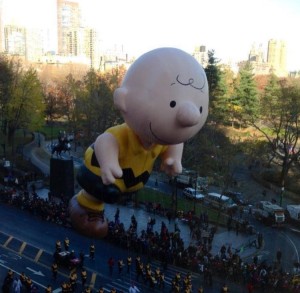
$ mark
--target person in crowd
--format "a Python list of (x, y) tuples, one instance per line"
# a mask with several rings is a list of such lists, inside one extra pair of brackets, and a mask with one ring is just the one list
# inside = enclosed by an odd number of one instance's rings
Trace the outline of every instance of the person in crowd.
[(276, 255), (277, 263), (280, 264), (281, 262), (282, 254), (281, 249), (278, 249), (276, 253)]
[(14, 278), (14, 274), (12, 270), (10, 269), (9, 269), (4, 279), (2, 286), (2, 292), (5, 293), (10, 293)]
[(63, 283), (62, 281), (61, 288), (61, 292), (64, 293), (69, 293), (70, 288), (68, 287), (70, 287), (68, 283), (65, 281)]
[(30, 293), (32, 289), (33, 285), (33, 283), (32, 279), (28, 276), (26, 279), (26, 284), (25, 289), (26, 287), (26, 292)]
[(77, 287), (77, 279), (78, 277), (76, 271), (72, 272), (71, 272), (69, 279), (69, 282), (71, 286), (71, 292), (75, 292)]
[(113, 257), (110, 257), (108, 261), (109, 273), (110, 277), (112, 277), (113, 273), (114, 264), (114, 260)]
[(79, 267), (80, 266), (82, 269), (84, 265), (84, 258), (85, 260), (84, 252), (81, 250), (79, 254), (80, 263)]
[(254, 291), (254, 286), (253, 281), (250, 280), (247, 284), (247, 289), (248, 293), (253, 293)]
[(137, 265), (136, 272), (136, 281), (140, 281), (139, 280), (141, 276), (143, 279), (144, 275), (143, 277), (144, 273), (144, 267), (143, 262), (139, 261)]
[(52, 293), (52, 286), (48, 284), (46, 288), (45, 289), (45, 293)]
[(86, 287), (85, 286), (87, 279), (87, 271), (83, 268), (82, 267), (81, 273), (81, 277), (82, 287)]
[(140, 291), (137, 286), (136, 286), (134, 282), (132, 282), (129, 288), (129, 293), (136, 293), (140, 292)]
[(115, 218), (115, 224), (119, 224), (120, 222), (120, 210), (121, 209), (117, 208), (114, 218)]
[(54, 262), (51, 267), (52, 269), (52, 277), (55, 281), (57, 278), (58, 270), (58, 266), (56, 262)]
[(13, 289), (14, 293), (20, 293), (21, 291), (22, 285), (21, 280), (17, 277), (16, 276), (13, 282)]
[(20, 280), (23, 288), (26, 286), (26, 280), (27, 278), (24, 272), (21, 272), (20, 276), (19, 277)]
[(159, 289), (164, 290), (165, 286), (165, 276), (163, 272), (161, 271), (159, 276), (158, 285)]
[(132, 260), (131, 256), (128, 256), (127, 259), (127, 273), (130, 273), (131, 270)]
[(95, 245), (93, 243), (90, 245), (89, 258), (92, 260), (94, 260), (95, 256)]
[(121, 275), (123, 270), (124, 264), (123, 259), (119, 259), (118, 262), (118, 269), (119, 275)]
[(60, 253), (61, 251), (61, 244), (60, 240), (57, 240), (56, 243), (56, 252)]
[(70, 242), (67, 236), (64, 241), (64, 243), (65, 251), (69, 251)]
[(222, 287), (220, 292), (223, 293), (231, 292), (229, 290), (229, 286), (228, 288), (227, 284), (224, 284)]

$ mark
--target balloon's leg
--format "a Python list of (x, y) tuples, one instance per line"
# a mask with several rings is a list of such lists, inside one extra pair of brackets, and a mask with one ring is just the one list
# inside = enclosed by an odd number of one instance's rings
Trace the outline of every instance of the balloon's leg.
[(69, 210), (71, 222), (73, 227), (80, 233), (86, 236), (94, 238), (103, 238), (107, 235), (108, 229), (108, 225), (107, 220), (104, 215), (104, 203), (96, 199), (83, 190), (71, 198), (69, 205)]

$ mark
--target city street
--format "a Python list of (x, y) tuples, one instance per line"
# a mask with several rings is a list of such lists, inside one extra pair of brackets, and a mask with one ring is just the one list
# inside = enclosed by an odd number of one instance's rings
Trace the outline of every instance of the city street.
[[(136, 254), (129, 250), (125, 250), (104, 240), (89, 239), (75, 232), (74, 230), (43, 221), (41, 221), (35, 217), (11, 207), (5, 207), (1, 205), (0, 208), (1, 217), (0, 230), (0, 275), (4, 277), (9, 267), (18, 274), (24, 271), (35, 283), (40, 288), (44, 288), (50, 283), (55, 292), (60, 292), (60, 285), (63, 280), (68, 280), (69, 272), (66, 268), (60, 268), (57, 280), (55, 282), (51, 277), (51, 267), (53, 260), (53, 255), (55, 248), (55, 242), (59, 239), (62, 243), (66, 236), (70, 239), (70, 250), (74, 250), (77, 253), (83, 251), (86, 257), (84, 266), (88, 272), (88, 284), (90, 284), (96, 289), (103, 285), (107, 292), (114, 286), (118, 290), (127, 291), (131, 281), (136, 279), (136, 270), (133, 268), (130, 274), (125, 273), (120, 276), (117, 271), (116, 266), (112, 277), (110, 278), (107, 263), (109, 256), (113, 256), (116, 261), (120, 258), (125, 260), (129, 254), (134, 261)], [(183, 276), (189, 271), (175, 266), (169, 265), (165, 273), (166, 293), (170, 290), (171, 281), (176, 272), (181, 272)], [(192, 280), (195, 288), (203, 283), (203, 277), (198, 273), (192, 273)], [(216, 277), (213, 288), (208, 287), (206, 292), (216, 292), (222, 284)], [(91, 243), (95, 243), (95, 260), (89, 260), (89, 247)], [(150, 289), (141, 282), (137, 283), (143, 292), (159, 292), (161, 291)], [(158, 260), (151, 260), (151, 266), (154, 268), (163, 266)], [(121, 220), (129, 218), (122, 214), (125, 210), (121, 208), (120, 216)], [(142, 256), (143, 261), (146, 263), (146, 256)], [(79, 285), (77, 293), (82, 291)], [(241, 292), (240, 289), (232, 292)], [(139, 218), (138, 212), (134, 214)], [(180, 228), (184, 230), (183, 223)]]
[[(88, 283), (94, 290), (103, 285), (107, 293), (113, 286), (118, 290), (127, 291), (130, 284), (136, 277), (136, 273), (133, 269), (130, 274), (125, 273), (118, 275), (116, 267), (112, 276), (109, 275), (107, 260), (112, 255), (116, 260), (121, 258), (125, 260), (129, 254), (134, 259), (136, 255), (129, 249), (123, 249), (119, 246), (111, 243), (106, 240), (97, 240), (84, 237), (73, 230), (56, 224), (44, 221), (25, 211), (1, 204), (0, 209), (1, 218), (0, 225), (0, 275), (3, 280), (8, 268), (12, 269), (17, 274), (23, 271), (32, 278), (36, 285), (41, 289), (50, 284), (56, 293), (61, 290), (60, 285), (63, 280), (67, 281), (69, 277), (69, 271), (65, 268), (60, 268), (57, 280), (51, 279), (51, 268), (55, 244), (58, 239), (63, 242), (65, 237), (70, 238), (70, 248), (77, 253), (83, 250), (85, 257), (85, 267), (88, 273)], [(283, 269), (292, 273), (294, 268), (294, 263), (299, 263), (299, 255), (300, 239), (298, 229), (287, 225), (279, 229), (266, 226), (254, 219), (249, 213), (245, 212), (242, 217), (248, 220), (255, 228), (256, 232), (262, 233), (264, 241), (261, 250), (249, 245), (258, 236), (244, 233), (237, 234), (234, 229), (229, 231), (224, 227), (220, 227), (214, 237), (211, 254), (217, 255), (222, 245), (229, 246), (240, 254), (243, 262), (253, 263), (253, 257), (257, 255), (259, 262), (264, 261), (271, 265), (275, 262), (278, 249), (282, 250), (282, 257), (281, 264)], [(148, 218), (152, 217), (156, 219), (155, 230), (159, 231), (162, 221), (166, 223), (169, 230), (174, 231), (174, 219), (169, 223), (166, 218), (156, 214), (148, 213), (144, 208), (136, 209), (129, 205), (105, 205), (105, 216), (112, 221), (117, 208), (120, 208), (120, 219), (126, 229), (129, 227), (131, 214), (136, 217), (138, 224), (138, 233), (146, 229)], [(172, 193), (172, 187), (169, 183), (162, 181), (157, 181), (155, 175), (148, 180), (147, 187), (160, 190), (168, 196)], [(25, 155), (44, 169), (46, 175), (48, 165), (31, 154), (38, 145), (34, 142), (24, 149)], [(186, 222), (179, 220), (180, 234), (187, 248), (193, 241), (190, 236), (190, 231)], [(166, 288), (170, 289), (172, 279), (178, 270), (184, 275), (188, 272), (181, 268), (170, 265), (165, 272), (166, 280)], [(205, 292), (218, 292), (224, 281), (215, 276), (212, 287), (205, 285)], [(203, 277), (200, 273), (192, 272), (192, 280), (194, 288), (204, 284)], [(226, 280), (230, 286), (231, 292), (247, 292), (245, 287)], [(95, 260), (89, 260), (89, 247), (93, 242), (96, 247)], [(142, 283), (138, 283), (143, 292), (157, 292)], [(48, 193), (47, 189), (42, 189), (37, 191), (40, 197), (46, 198)], [(159, 261), (151, 259), (152, 268), (163, 267)], [(79, 278), (77, 290), (82, 291)], [(143, 256), (143, 261), (148, 262), (147, 257)], [(178, 196), (181, 196), (181, 190), (178, 188)]]

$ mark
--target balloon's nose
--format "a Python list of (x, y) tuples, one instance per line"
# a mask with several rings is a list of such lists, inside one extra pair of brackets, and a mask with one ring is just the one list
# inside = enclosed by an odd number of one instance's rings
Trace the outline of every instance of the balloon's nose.
[(184, 102), (186, 103), (182, 103), (179, 108), (177, 114), (177, 120), (182, 127), (191, 127), (199, 123), (200, 117), (200, 111), (193, 103), (189, 102)]

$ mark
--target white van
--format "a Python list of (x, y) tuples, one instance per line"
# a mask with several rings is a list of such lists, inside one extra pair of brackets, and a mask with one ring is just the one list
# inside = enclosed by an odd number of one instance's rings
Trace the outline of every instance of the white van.
[(205, 203), (208, 205), (218, 209), (220, 208), (224, 210), (225, 209), (229, 209), (233, 208), (237, 206), (233, 201), (232, 199), (225, 195), (222, 195), (218, 193), (212, 192), (206, 195), (204, 199), (204, 203)]

